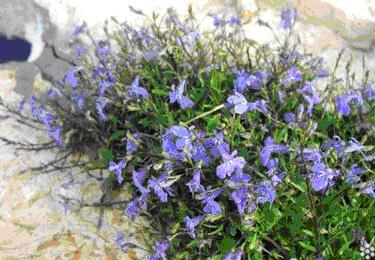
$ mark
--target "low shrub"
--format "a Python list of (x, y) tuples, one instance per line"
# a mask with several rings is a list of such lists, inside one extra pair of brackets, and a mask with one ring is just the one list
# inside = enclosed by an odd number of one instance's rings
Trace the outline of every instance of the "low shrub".
[[(358, 259), (360, 238), (369, 240), (374, 234), (374, 197), (375, 91), (367, 70), (360, 81), (351, 71), (351, 60), (346, 66), (346, 78), (340, 79), (336, 74), (342, 55), (341, 51), (333, 71), (324, 70), (322, 59), (301, 51), (298, 44), (293, 44), (296, 13), (292, 8), (282, 9), (280, 27), (275, 29), (263, 21), (258, 22), (273, 31), (279, 45), (275, 48), (259, 44), (245, 37), (243, 25), (239, 17), (213, 17), (213, 31), (202, 32), (191, 10), (187, 19), (182, 22), (171, 8), (162, 18), (155, 14), (150, 18), (132, 8), (135, 13), (150, 20), (150, 27), (135, 29), (126, 23), (114, 21), (120, 29), (106, 39), (96, 42), (83, 24), (75, 29), (73, 37), (85, 34), (95, 43), (94, 54), (81, 44), (75, 45), (73, 66), (48, 94), (49, 113), (41, 104), (37, 109), (35, 97), (31, 98), (31, 111), (36, 120), (44, 124), (49, 134), (65, 151), (91, 153), (90, 160), (81, 165), (84, 170), (107, 169), (112, 173), (104, 181), (107, 186), (120, 191), (126, 187), (135, 197), (124, 205), (124, 215), (132, 220), (141, 216), (152, 225), (155, 241), (148, 241), (154, 259), (169, 257), (173, 259), (236, 259), (343, 258)], [(126, 252), (128, 245), (120, 233), (116, 243)]]

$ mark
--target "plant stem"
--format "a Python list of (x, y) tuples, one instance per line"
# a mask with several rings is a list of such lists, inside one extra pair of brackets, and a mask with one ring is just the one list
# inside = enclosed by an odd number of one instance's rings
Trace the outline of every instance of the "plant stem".
[(220, 105), (215, 107), (211, 110), (203, 113), (193, 118), (186, 122), (181, 123), (184, 124), (186, 124), (187, 125), (196, 120), (204, 117), (214, 112), (223, 108), (224, 106), (225, 108), (224, 104), (222, 104)]

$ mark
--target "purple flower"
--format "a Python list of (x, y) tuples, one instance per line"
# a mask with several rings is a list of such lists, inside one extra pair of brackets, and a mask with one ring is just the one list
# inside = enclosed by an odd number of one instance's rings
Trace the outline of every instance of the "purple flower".
[(284, 7), (281, 12), (280, 16), (281, 16), (280, 26), (284, 29), (290, 29), (293, 25), (295, 22), (297, 15), (295, 9), (290, 7)]
[(293, 113), (287, 112), (284, 114), (284, 119), (287, 123), (291, 123), (295, 122), (295, 115)]
[(37, 111), (36, 111), (37, 109), (35, 103), (36, 100), (34, 96), (31, 96), (30, 99), (31, 112), (33, 116), (36, 116), (37, 115)]
[[(241, 260), (241, 259), (243, 252), (242, 250), (238, 250), (237, 252), (230, 251), (224, 258), (223, 260)], [(234, 254), (235, 252), (235, 256)]]
[(271, 182), (267, 180), (263, 181), (254, 188), (254, 191), (258, 194), (257, 201), (258, 203), (263, 204), (267, 202), (267, 201), (271, 203), (275, 200), (276, 196), (276, 192)]
[(279, 145), (275, 144), (273, 139), (271, 137), (267, 137), (265, 140), (265, 145), (262, 149), (261, 153), (260, 154), (261, 161), (264, 167), (265, 166), (267, 165), (269, 160), (272, 153), (278, 153), (290, 151), (288, 147), (283, 145)]
[(197, 226), (204, 220), (205, 216), (206, 215), (202, 215), (194, 218), (191, 218), (187, 216), (186, 216), (184, 220), (186, 228), (190, 237), (193, 239), (196, 239), (195, 231), (195, 227)]
[(288, 85), (292, 83), (301, 81), (302, 79), (302, 74), (296, 67), (292, 67), (288, 72), (288, 73), (281, 82), (284, 85)]
[(197, 169), (194, 169), (194, 173), (193, 177), (186, 185), (188, 186), (191, 193), (196, 192), (204, 192), (204, 186), (200, 184), (201, 175), (201, 171)]
[(247, 204), (247, 198), (248, 188), (246, 187), (242, 187), (237, 190), (231, 193), (231, 197), (234, 201), (236, 204), (240, 215), (243, 215), (244, 213), (245, 208)]
[(151, 260), (159, 260), (161, 258), (166, 258), (166, 252), (169, 247), (169, 242), (170, 241), (166, 240), (161, 243), (156, 242), (155, 248), (155, 252), (153, 256), (152, 255)]
[(17, 113), (21, 113), (22, 112), (24, 108), (25, 101), (23, 98), (23, 101), (22, 99), (20, 103), (17, 111), (19, 112)]
[(242, 94), (251, 83), (250, 79), (250, 75), (244, 70), (241, 70), (236, 72), (236, 78), (234, 83), (235, 91)]
[(77, 45), (74, 51), (74, 56), (78, 58), (84, 54), (86, 54), (84, 53), (88, 50), (86, 48), (81, 45)]
[(138, 207), (138, 201), (139, 200), (135, 199), (128, 203), (128, 204), (125, 210), (125, 215), (129, 217), (132, 221), (134, 221), (136, 217), (140, 214), (140, 209)]
[(140, 170), (139, 172), (135, 171), (133, 171), (132, 176), (133, 182), (134, 184), (142, 194), (145, 194), (149, 192), (150, 191), (146, 188), (142, 186), (142, 182), (144, 181), (145, 175), (146, 174), (145, 170)]
[(72, 34), (73, 37), (77, 37), (83, 30), (86, 26), (86, 25), (84, 22), (82, 25), (78, 26), (76, 26)]
[(55, 130), (54, 133), (54, 138), (57, 145), (63, 145), (63, 141), (61, 139), (61, 132), (62, 128), (61, 125), (58, 125)]
[(136, 98), (137, 102), (140, 102), (140, 98), (145, 99), (148, 97), (148, 93), (146, 89), (142, 87), (139, 87), (139, 76), (136, 76), (136, 77), (130, 86), (129, 91), (129, 96), (135, 98)]
[(356, 103), (359, 105), (363, 105), (363, 101), (361, 95), (358, 93), (352, 92), (348, 94), (345, 93), (340, 96), (336, 97), (336, 106), (338, 113), (343, 114), (341, 115), (348, 116), (350, 113), (350, 107), (349, 103), (352, 102)]
[(344, 153), (350, 153), (356, 151), (361, 151), (365, 148), (364, 147), (359, 141), (354, 138), (352, 138), (349, 142), (349, 146), (344, 149)]
[(240, 25), (240, 20), (238, 16), (232, 16), (229, 20), (228, 22), (230, 26)]
[(193, 148), (192, 143), (192, 136), (190, 132), (186, 128), (179, 126), (172, 126), (162, 138), (162, 145), (163, 151), (167, 153), (170, 157), (176, 160), (181, 160), (187, 156), (185, 155), (191, 156), (191, 152)]
[(115, 242), (115, 243), (121, 248), (122, 252), (126, 253), (126, 243), (125, 239), (123, 235), (123, 232), (119, 231), (117, 232), (117, 236)]
[(279, 172), (281, 173), (276, 174), (271, 177), (272, 186), (275, 187), (282, 182), (285, 177), (285, 173), (283, 172)]
[(172, 90), (173, 91), (169, 92), (170, 104), (172, 104), (176, 102), (180, 105), (181, 109), (185, 109), (186, 108), (191, 107), (195, 104), (194, 103), (189, 97), (183, 95), (184, 90), (186, 82), (186, 80), (185, 79), (180, 81), (177, 87), (177, 89), (176, 90), (173, 84), (172, 89)]
[(206, 167), (207, 166), (209, 165), (209, 158), (206, 152), (206, 150), (203, 144), (202, 144), (198, 141), (197, 141), (193, 144), (192, 153), (192, 158), (195, 163), (197, 163), (201, 161), (203, 162), (202, 165)]
[(110, 162), (109, 167), (109, 171), (114, 172), (116, 174), (118, 181), (119, 184), (121, 184), (123, 180), (122, 173), (122, 169), (126, 167), (126, 162), (127, 161), (123, 160), (118, 163), (112, 162)]
[(315, 148), (304, 148), (303, 151), (303, 153), (305, 161), (319, 161), (323, 158), (323, 154), (319, 149)]
[(316, 191), (325, 191), (328, 187), (332, 187), (334, 185), (333, 178), (339, 175), (338, 171), (326, 168), (326, 166), (321, 162), (315, 162), (311, 170), (312, 172), (310, 178), (313, 190)]
[(241, 93), (237, 92), (235, 92), (235, 94), (230, 96), (227, 98), (227, 102), (231, 105), (234, 106), (234, 112), (238, 114), (241, 114), (245, 113), (248, 109), (248, 103), (246, 99)]
[(77, 106), (79, 110), (82, 110), (84, 105), (84, 96), (82, 90), (81, 93), (79, 95), (75, 93), (74, 92), (71, 96), (71, 99), (77, 102)]
[(348, 171), (347, 169), (346, 182), (347, 184), (351, 184), (356, 183), (360, 181), (360, 176), (363, 172), (363, 169), (357, 164), (353, 164), (351, 168)]
[(198, 199), (203, 199), (203, 201), (205, 204), (205, 206), (203, 210), (205, 213), (215, 215), (220, 215), (222, 211), (221, 210), (220, 204), (215, 201), (214, 199), (220, 195), (222, 191), (222, 189), (221, 188), (217, 189), (213, 192), (211, 191), (211, 187), (208, 187), (207, 191), (204, 192), (198, 196)]
[(224, 25), (224, 22), (221, 18), (220, 20), (216, 14), (213, 18), (214, 19), (213, 24), (216, 28), (221, 27)]
[(345, 146), (345, 142), (341, 140), (329, 140), (322, 144), (321, 148), (327, 150), (333, 147), (335, 151), (336, 154), (340, 157), (343, 153)]
[(103, 96), (106, 89), (111, 87), (112, 84), (111, 84), (105, 80), (103, 79), (101, 79), (101, 81), (99, 85), (99, 97), (102, 97)]
[(133, 152), (137, 151), (138, 147), (137, 140), (138, 138), (142, 137), (142, 133), (136, 133), (132, 136), (136, 139), (134, 140), (131, 138), (126, 138), (127, 141), (126, 146), (126, 153), (127, 155), (131, 155)]
[(149, 178), (148, 186), (152, 188), (153, 189), (155, 193), (163, 203), (166, 203), (168, 200), (168, 194), (169, 196), (173, 196), (173, 194), (171, 192), (170, 184), (168, 182), (166, 173), (164, 173), (157, 179), (152, 176), (150, 180)]
[(106, 104), (104, 100), (100, 98), (99, 97), (96, 101), (96, 107), (99, 117), (101, 121), (107, 121), (108, 119), (106, 115), (104, 114), (103, 109), (105, 108)]
[(375, 100), (375, 89), (372, 85), (368, 85), (367, 87), (363, 89), (363, 93), (364, 93), (368, 100)]
[(230, 181), (236, 183), (247, 183), (251, 181), (252, 179), (253, 178), (249, 175), (242, 172), (242, 170), (237, 170), (235, 174), (230, 178)]
[(320, 78), (329, 76), (329, 72), (327, 70), (321, 69), (317, 69), (319, 70), (315, 70), (315, 72), (314, 72), (317, 77)]
[(234, 157), (237, 155), (237, 151), (235, 150), (231, 153), (233, 154), (228, 154), (226, 151), (222, 150), (222, 157), (224, 162), (216, 168), (216, 175), (217, 175), (219, 179), (223, 179), (227, 176), (231, 176), (234, 171), (237, 170), (242, 170), (246, 163), (245, 159), (242, 157)]
[(57, 92), (53, 89), (50, 88), (48, 91), (48, 94), (46, 94), (50, 97), (57, 97), (58, 96)]
[(260, 72), (255, 73), (254, 75), (250, 75), (248, 79), (249, 83), (249, 87), (252, 89), (260, 89), (262, 86), (262, 82), (263, 74)]
[(208, 138), (205, 143), (205, 146), (210, 149), (211, 153), (212, 156), (216, 158), (220, 156), (221, 154), (219, 150), (220, 148), (228, 153), (229, 153), (229, 146), (224, 140), (224, 135), (222, 132), (216, 133), (215, 131), (215, 136), (211, 138)]
[(75, 76), (75, 71), (73, 67), (71, 67), (66, 74), (64, 78), (65, 82), (69, 84), (74, 88), (76, 88), (78, 84), (77, 80)]
[(364, 188), (363, 188), (361, 192), (364, 194), (368, 195), (370, 198), (375, 199), (375, 181), (372, 181), (371, 183)]

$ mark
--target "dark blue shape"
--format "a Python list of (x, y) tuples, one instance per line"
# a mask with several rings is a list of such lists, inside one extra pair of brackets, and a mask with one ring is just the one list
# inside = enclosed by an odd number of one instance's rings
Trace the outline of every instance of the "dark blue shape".
[(26, 61), (29, 56), (31, 52), (31, 44), (28, 42), (24, 40), (16, 38), (14, 39), (8, 39), (3, 36), (0, 35), (0, 63), (2, 63), (10, 61)]

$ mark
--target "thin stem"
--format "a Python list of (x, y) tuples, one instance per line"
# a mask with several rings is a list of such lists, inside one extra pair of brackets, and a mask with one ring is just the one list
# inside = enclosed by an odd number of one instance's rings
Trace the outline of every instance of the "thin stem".
[(203, 113), (197, 116), (186, 122), (182, 122), (182, 124), (186, 124), (187, 125), (196, 120), (204, 117), (210, 114), (212, 114), (212, 113), (225, 107), (225, 106), (226, 105), (222, 104), (218, 106), (217, 106), (211, 110)]

